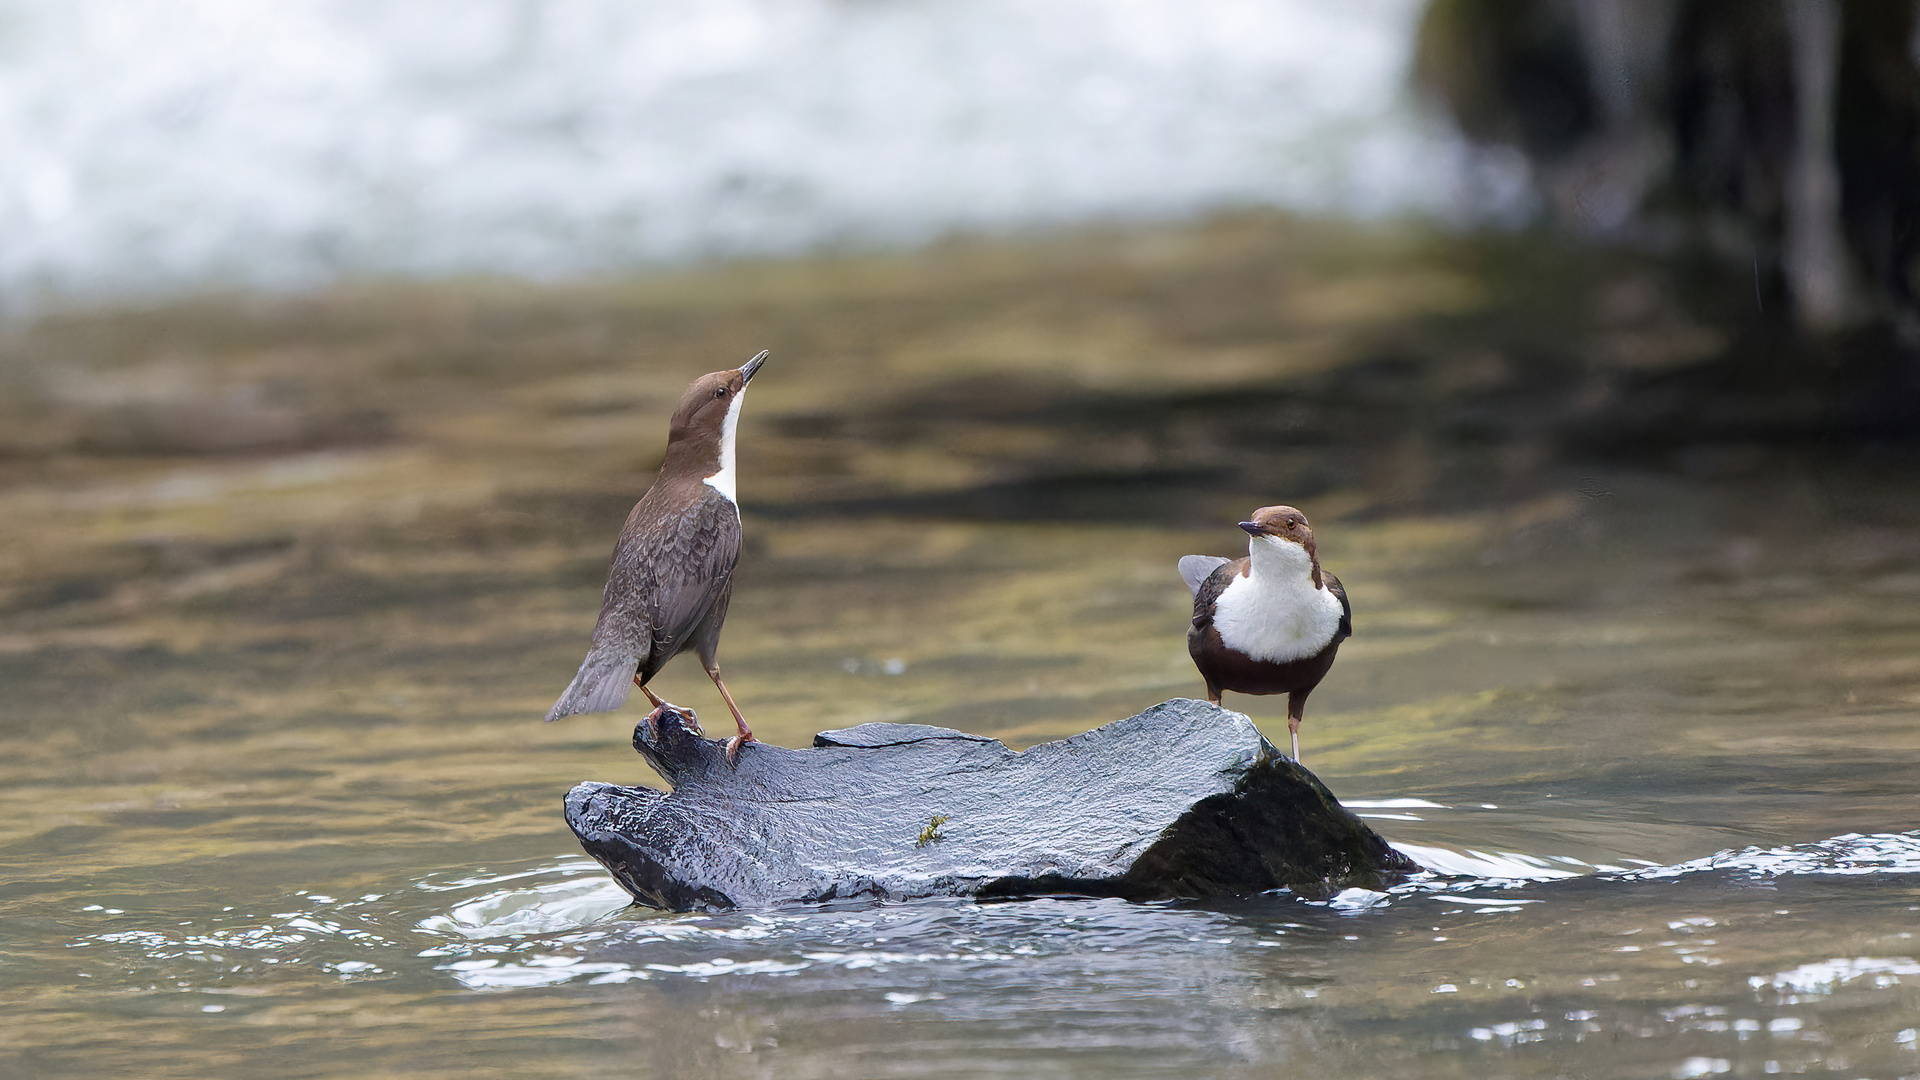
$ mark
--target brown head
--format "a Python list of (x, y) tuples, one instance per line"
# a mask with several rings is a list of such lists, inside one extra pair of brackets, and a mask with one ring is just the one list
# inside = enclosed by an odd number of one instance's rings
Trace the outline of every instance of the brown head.
[(670, 421), (666, 464), (662, 468), (684, 467), (703, 477), (726, 471), (730, 485), (734, 426), (737, 422), (739, 402), (748, 384), (769, 355), (764, 350), (739, 368), (708, 373), (695, 380), (684, 394)]
[(1314, 534), (1304, 514), (1296, 508), (1284, 504), (1257, 509), (1249, 520), (1239, 522), (1239, 527), (1255, 538), (1268, 537), (1301, 545), (1307, 553), (1312, 564), (1312, 579), (1316, 588), (1321, 587), (1321, 577)]

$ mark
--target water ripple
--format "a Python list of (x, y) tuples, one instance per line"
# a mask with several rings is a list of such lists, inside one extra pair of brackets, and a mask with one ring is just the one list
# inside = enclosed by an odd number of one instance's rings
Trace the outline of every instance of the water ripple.
[(1762, 877), (1785, 875), (1855, 875), (1920, 873), (1920, 831), (1908, 832), (1839, 835), (1823, 842), (1770, 848), (1752, 847), (1718, 853), (1699, 860), (1626, 872), (1620, 876), (1635, 879), (1661, 879), (1708, 872), (1733, 872)]

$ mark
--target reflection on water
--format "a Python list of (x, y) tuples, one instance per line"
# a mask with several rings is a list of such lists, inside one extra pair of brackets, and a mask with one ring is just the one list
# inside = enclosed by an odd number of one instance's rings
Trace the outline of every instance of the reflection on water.
[[(289, 989), (268, 970), (283, 960), (337, 986), (307, 990), (358, 1029), (384, 1030), (357, 1051), (380, 1060), (434, 1021), (432, 1002), (464, 989), (464, 1010), (521, 1024), (521, 1035), (591, 1041), (567, 1051), (569, 1066), (598, 1074), (627, 1052), (646, 1052), (691, 1070), (753, 1076), (760, 1056), (804, 1075), (958, 1075), (976, 1067), (982, 1049), (1047, 1065), (1145, 1075), (1186, 1062), (1223, 1067), (1287, 1065), (1343, 1077), (1414, 1067), (1431, 1076), (1488, 1068), (1549, 1076), (1577, 1061), (1589, 1075), (1752, 1075), (1827, 1070), (1844, 1060), (1856, 1075), (1905, 1075), (1920, 1067), (1912, 1028), (1920, 1006), (1920, 833), (1841, 837), (1821, 844), (1725, 852), (1678, 866), (1577, 876), (1496, 856), (1482, 861), (1488, 876), (1432, 875), (1378, 894), (1355, 890), (1321, 903), (1274, 896), (1207, 905), (1062, 898), (996, 903), (845, 904), (730, 914), (664, 915), (623, 908), (624, 895), (579, 856), (482, 876), (433, 875), (391, 895), (297, 896), (291, 910), (260, 916), (227, 912), (206, 925), (85, 933), (66, 943), (81, 977), (124, 995), (127, 970), (167, 970), (166, 1003), (145, 1012), (249, 1028), (289, 1024)], [(158, 1051), (141, 1058), (154, 1075), (191, 1075), (196, 1055)], [(532, 991), (566, 994), (568, 1014), (552, 1015), (552, 997), (514, 1005)], [(1844, 924), (1844, 940), (1820, 931)]]
[[(570, 727), (533, 723), (550, 688), (500, 648), (528, 619), (550, 628), (540, 664), (562, 679), (588, 604), (549, 619), (547, 595), (593, 585), (506, 592), (447, 626), (379, 606), (308, 616), (397, 646), (369, 686), (357, 666), (301, 650), (253, 652), (293, 688), (254, 683), (217, 645), (159, 665), (121, 719), (81, 728), (130, 742), (80, 751), (66, 734), (10, 742), (4, 986), (14, 1006), (9, 1068), (31, 1075), (599, 1074), (869, 1076), (1302, 1070), (1331, 1076), (1916, 1074), (1920, 990), (1920, 835), (1859, 832), (1814, 845), (1787, 841), (1913, 821), (1909, 714), (1884, 704), (1912, 691), (1910, 669), (1886, 639), (1914, 632), (1900, 564), (1860, 577), (1741, 579), (1667, 571), (1663, 595), (1601, 573), (1602, 589), (1559, 581), (1571, 601), (1502, 602), (1535, 564), (1482, 565), (1459, 531), (1355, 522), (1325, 528), (1359, 596), (1360, 628), (1304, 729), (1309, 762), (1376, 827), (1442, 876), (1315, 904), (1280, 896), (1203, 906), (1064, 899), (672, 915), (640, 912), (561, 832), (558, 797), (574, 779), (641, 777), (623, 742), (628, 715)], [(1079, 526), (881, 523), (770, 525), (729, 629), (732, 665), (768, 736), (795, 745), (815, 728), (871, 718), (938, 719), (1026, 742), (1111, 718), (1192, 688), (1177, 637), (1183, 597), (1170, 557), (1218, 540), (1178, 530), (1110, 530), (1091, 548)], [(530, 685), (509, 709), (487, 700), (498, 670), (464, 687), (443, 666), (468, 654), (490, 655)], [(1606, 503), (1608, 528), (1638, 536), (1662, 495)], [(1686, 565), (1669, 547), (1633, 543), (1582, 564)], [(1776, 668), (1790, 656), (1809, 658), (1789, 681)], [(1279, 713), (1239, 701), (1272, 727)]]
[[(1920, 518), (1910, 474), (1868, 463), (1708, 454), (1699, 469), (1564, 468), (1521, 451), (1400, 440), (1393, 364), (1360, 364), (1385, 312), (1446, 310), (1474, 292), (1430, 264), (1366, 255), (1386, 276), (1259, 277), (1247, 230), (1224, 229), (1077, 266), (1068, 247), (1021, 271), (995, 254), (831, 280), (773, 271), (690, 284), (535, 297), (556, 312), (507, 319), (497, 297), (330, 298), (251, 324), (244, 313), (76, 324), (27, 341), (47, 366), (0, 369), (0, 998), (0, 1074), (44, 1077), (1169, 1075), (1473, 1076), (1920, 1075), (1920, 837)], [(1380, 832), (1440, 874), (1395, 890), (1190, 906), (1060, 898), (683, 915), (637, 912), (566, 834), (559, 800), (577, 780), (647, 781), (627, 742), (638, 711), (539, 724), (589, 634), (611, 538), (657, 448), (659, 415), (703, 356), (745, 356), (782, 333), (804, 344), (784, 377), (771, 367), (741, 425), (747, 541), (723, 650), (730, 686), (763, 739), (787, 745), (867, 719), (947, 724), (1027, 746), (1196, 692), (1177, 557), (1244, 546), (1232, 522), (1258, 503), (1297, 498), (1354, 600), (1356, 634), (1314, 698), (1301, 734), (1307, 763)], [(265, 413), (244, 447), (207, 444), (202, 408), (240, 408), (194, 379), (306, 405)], [(660, 676), (662, 693), (717, 714), (710, 684), (684, 659)], [(1481, 387), (1509, 368), (1468, 357), (1434, 375)], [(1275, 734), (1278, 702), (1229, 698)], [(1193, 254), (1221, 242), (1231, 274)]]
[[(1603, 591), (1560, 580), (1571, 601), (1500, 602), (1534, 563), (1483, 565), (1454, 529), (1354, 522), (1325, 528), (1347, 578), (1366, 583), (1357, 635), (1304, 728), (1309, 762), (1377, 828), (1442, 877), (1313, 904), (1276, 896), (1208, 906), (1058, 899), (678, 915), (641, 913), (561, 832), (558, 797), (574, 779), (643, 776), (624, 744), (628, 715), (571, 727), (533, 723), (550, 688), (499, 649), (526, 619), (551, 627), (541, 666), (562, 679), (584, 620), (544, 615), (553, 587), (500, 597), (445, 626), (375, 606), (309, 616), (384, 641), (412, 637), (364, 687), (358, 667), (302, 651), (251, 653), (292, 686), (258, 685), (216, 646), (158, 665), (121, 719), (82, 728), (130, 743), (79, 751), (62, 732), (10, 743), (6, 966), (19, 1072), (177, 1076), (376, 1072), (631, 1074), (636, 1060), (658, 1075), (974, 1075), (983, 1069), (1124, 1075), (1300, 1069), (1330, 1075), (1761, 1075), (1812, 1070), (1895, 1077), (1920, 1072), (1912, 1031), (1920, 1008), (1920, 836), (1863, 832), (1808, 846), (1786, 840), (1913, 821), (1909, 715), (1882, 703), (1911, 691), (1910, 669), (1886, 639), (1913, 632), (1899, 565), (1859, 578), (1733, 580), (1670, 570), (1664, 596), (1601, 575)], [(1090, 549), (1079, 526), (881, 523), (770, 525), (729, 629), (732, 667), (768, 736), (795, 745), (815, 728), (879, 717), (956, 723), (1024, 742), (1064, 733), (1192, 689), (1177, 635), (1183, 598), (1170, 557), (1219, 539), (1177, 530), (1111, 529)], [(464, 687), (443, 666), (469, 653), (496, 657), (529, 686), (515, 708), (487, 701), (497, 670)], [(1655, 487), (1606, 506), (1608, 527), (1629, 534), (1662, 507)], [(1668, 548), (1595, 549), (1583, 565), (1685, 563)], [(1238, 701), (1273, 727), (1279, 711)]]

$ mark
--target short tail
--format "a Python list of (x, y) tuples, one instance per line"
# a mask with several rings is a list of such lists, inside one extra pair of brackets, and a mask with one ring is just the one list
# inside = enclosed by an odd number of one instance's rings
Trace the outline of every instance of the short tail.
[(1192, 593), (1197, 594), (1201, 586), (1219, 566), (1231, 561), (1223, 557), (1198, 555), (1188, 555), (1181, 558), (1178, 564), (1180, 574)]
[(612, 647), (596, 646), (588, 654), (575, 677), (545, 718), (549, 723), (572, 714), (613, 711), (623, 705), (630, 693), (638, 663), (636, 656)]

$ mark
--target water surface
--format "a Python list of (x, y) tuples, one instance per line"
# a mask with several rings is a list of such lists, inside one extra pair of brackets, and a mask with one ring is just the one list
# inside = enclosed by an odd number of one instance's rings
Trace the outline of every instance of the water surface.
[[(209, 307), (50, 326), (9, 355), (0, 501), (0, 903), (1, 1073), (28, 1076), (732, 1076), (1150, 1075), (1505, 1076), (1920, 1076), (1920, 532), (1909, 467), (1866, 454), (1774, 456), (1745, 448), (1674, 465), (1580, 465), (1401, 440), (1379, 414), (1295, 406), (1377, 332), (1378, 311), (1457, 309), (1474, 291), (1426, 263), (1384, 259), (1361, 278), (1269, 279), (1243, 296), (1284, 323), (1237, 322), (1226, 292), (1177, 286), (1202, 241), (1136, 244), (1130, 261), (1004, 260), (724, 277), (726, 300), (683, 282), (580, 296), (431, 293), (320, 297), (289, 309)], [(1184, 650), (1179, 555), (1240, 549), (1236, 520), (1261, 501), (1302, 505), (1354, 600), (1356, 634), (1307, 710), (1304, 759), (1357, 813), (1438, 873), (1388, 893), (1140, 905), (1068, 898), (676, 915), (634, 909), (565, 832), (559, 799), (579, 779), (656, 783), (626, 743), (639, 711), (538, 723), (583, 654), (614, 529), (657, 455), (658, 419), (694, 364), (785, 336), (742, 421), (747, 544), (722, 653), (731, 687), (766, 740), (799, 747), (817, 730), (877, 719), (944, 724), (1030, 746), (1200, 691)], [(678, 660), (656, 685), (715, 724), (725, 715), (696, 666)], [(1201, 421), (1238, 399), (1255, 411), (1233, 439)], [(1274, 735), (1285, 736), (1278, 702), (1229, 697)]]

